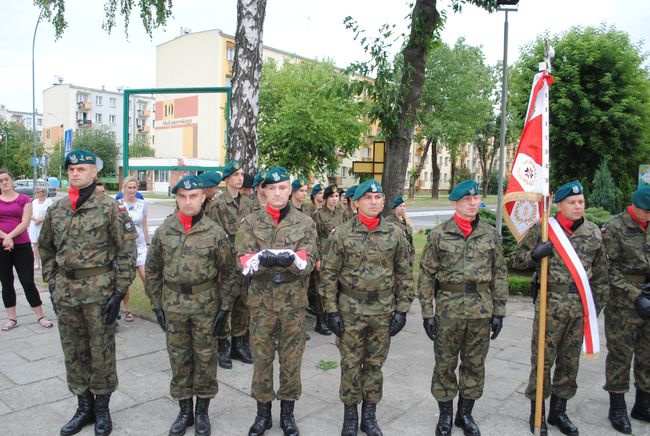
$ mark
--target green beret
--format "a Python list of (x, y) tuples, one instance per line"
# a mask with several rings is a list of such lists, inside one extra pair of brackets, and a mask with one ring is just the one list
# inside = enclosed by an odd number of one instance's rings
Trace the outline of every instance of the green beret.
[(311, 197), (313, 197), (319, 192), (323, 189), (320, 183), (316, 183), (312, 188), (311, 193)]
[(264, 187), (268, 184), (274, 184), (290, 180), (290, 176), (284, 167), (278, 166), (279, 167), (274, 167), (267, 170), (266, 175), (261, 182), (261, 186)]
[(457, 201), (468, 195), (476, 195), (480, 194), (479, 184), (475, 181), (470, 179), (471, 180), (465, 180), (459, 183), (453, 188), (448, 197), (449, 201)]
[(373, 179), (369, 179), (357, 186), (353, 196), (353, 200), (359, 200), (364, 194), (368, 192), (375, 193), (384, 193), (381, 184), (377, 180)]
[(253, 188), (254, 177), (248, 174), (244, 174), (244, 179), (242, 184), (242, 188)]
[(401, 204), (405, 202), (403, 196), (399, 196), (393, 200), (391, 204), (391, 208), (394, 209)]
[(221, 183), (222, 179), (221, 175), (217, 172), (204, 172), (198, 176), (203, 185), (204, 188), (214, 187), (217, 186)]
[(241, 163), (237, 160), (233, 160), (226, 165), (224, 170), (223, 173), (223, 179), (227, 178), (228, 177), (237, 171), (241, 169), (242, 169)]
[(263, 180), (266, 175), (266, 170), (261, 170), (254, 176), (252, 187), (255, 188), (256, 188), (258, 184)]
[(328, 185), (325, 189), (324, 191), (323, 198), (326, 199), (328, 198), (335, 193), (338, 193), (338, 187), (335, 185)]
[(178, 189), (191, 190), (201, 189), (205, 188), (199, 176), (190, 175), (182, 177), (177, 184), (172, 188), (171, 193), (176, 195)]
[(650, 210), (650, 185), (645, 185), (640, 187), (635, 191), (633, 193), (631, 198), (632, 200), (632, 204), (638, 208), (646, 210)]
[(291, 185), (292, 189), (292, 192), (297, 190), (303, 187), (303, 186), (307, 186), (307, 182), (306, 179), (302, 178), (298, 178), (293, 181)]
[(558, 203), (570, 196), (576, 195), (580, 195), (584, 193), (584, 189), (580, 182), (576, 180), (577, 181), (570, 182), (564, 185), (557, 189), (554, 196), (553, 202)]
[(96, 156), (93, 152), (84, 150), (74, 150), (67, 154), (65, 161), (65, 169), (68, 165), (87, 164), (96, 164), (97, 160)]
[(350, 186), (345, 194), (345, 198), (348, 199), (350, 199), (354, 194), (358, 186), (359, 185), (352, 185), (354, 186)]

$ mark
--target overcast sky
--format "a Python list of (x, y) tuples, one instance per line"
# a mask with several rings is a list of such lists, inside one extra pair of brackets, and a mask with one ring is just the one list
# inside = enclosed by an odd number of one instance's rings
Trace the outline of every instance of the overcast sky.
[[(63, 77), (64, 83), (115, 90), (119, 85), (134, 88), (153, 87), (155, 83), (155, 46), (179, 36), (181, 26), (197, 31), (217, 28), (234, 35), (236, 24), (236, 0), (174, 0), (173, 17), (165, 30), (157, 29), (151, 39), (143, 32), (137, 11), (132, 14), (128, 40), (124, 34), (122, 20), (110, 36), (101, 29), (104, 0), (66, 0), (66, 16), (69, 25), (62, 38), (55, 42), (53, 27), (47, 22), (41, 22), (37, 32), (35, 49), (37, 110), (42, 110), (42, 91), (55, 82), (55, 76)], [(378, 28), (384, 23), (396, 24), (403, 32), (406, 28), (407, 0), (331, 0), (327, 1), (283, 0), (268, 0), (263, 40), (265, 45), (313, 58), (333, 60), (341, 68), (355, 60), (366, 59), (351, 31), (344, 29), (343, 20), (348, 15), (356, 18), (369, 35), (375, 35)], [(646, 0), (521, 0), (518, 12), (509, 14), (509, 65), (515, 61), (520, 47), (545, 31), (560, 33), (575, 25), (598, 25), (606, 23), (630, 34), (632, 41), (643, 44), (643, 51), (647, 52), (650, 39), (650, 3)], [(38, 13), (31, 0), (0, 0), (0, 103), (12, 110), (31, 112), (32, 105), (31, 76), (31, 44)], [(469, 44), (482, 46), (488, 62), (492, 64), (503, 57), (503, 12), (490, 14), (473, 6), (466, 6), (460, 15), (449, 11), (442, 39), (451, 44), (459, 37), (465, 37)], [(440, 8), (444, 8), (450, 1), (439, 1)]]

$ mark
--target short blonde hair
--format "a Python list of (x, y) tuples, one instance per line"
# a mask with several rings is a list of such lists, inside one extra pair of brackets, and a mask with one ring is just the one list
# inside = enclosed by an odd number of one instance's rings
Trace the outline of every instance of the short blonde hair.
[(134, 176), (128, 176), (123, 179), (122, 188), (122, 192), (124, 193), (127, 185), (132, 182), (136, 183), (136, 186), (139, 187), (139, 183), (138, 179)]

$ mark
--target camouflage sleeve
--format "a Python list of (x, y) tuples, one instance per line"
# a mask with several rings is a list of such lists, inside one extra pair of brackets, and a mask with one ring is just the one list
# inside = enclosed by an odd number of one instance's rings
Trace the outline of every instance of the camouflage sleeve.
[(154, 309), (158, 309), (162, 307), (163, 268), (163, 249), (159, 233), (160, 227), (155, 232), (150, 245), (145, 266), (145, 275), (146, 279), (145, 284), (145, 292), (150, 301), (151, 305)]
[(220, 295), (214, 295), (216, 300), (221, 296), (221, 308), (226, 311), (231, 311), (234, 305), (236, 299), (239, 295), (240, 289), (238, 282), (241, 278), (240, 272), (235, 263), (235, 257), (234, 248), (228, 239), (224, 230), (222, 239), (216, 241), (217, 247), (217, 268), (220, 273)]
[(537, 265), (532, 259), (529, 252), (535, 247), (540, 239), (541, 226), (537, 224), (527, 232), (523, 239), (518, 243), (512, 254), (512, 268), (520, 270), (529, 270), (535, 268)]
[(592, 276), (590, 282), (595, 300), (599, 308), (604, 308), (609, 299), (609, 279), (608, 264), (603, 243), (600, 234), (596, 235), (601, 242), (592, 265)]
[(410, 266), (409, 254), (410, 246), (402, 231), (398, 228), (398, 232), (399, 237), (398, 248), (395, 254), (394, 263), (397, 287), (395, 285), (396, 299), (396, 311), (405, 313), (409, 311), (411, 303), (410, 298), (414, 295), (413, 282), (413, 272)]
[(115, 250), (115, 274), (116, 280), (115, 285), (117, 290), (125, 294), (135, 277), (136, 268), (135, 266), (137, 255), (136, 246), (137, 232), (133, 223), (128, 213), (120, 213), (117, 202), (110, 205), (111, 217), (111, 233)]
[(493, 301), (493, 315), (498, 316), (506, 316), (506, 304), (508, 297), (508, 290), (507, 269), (503, 254), (499, 236), (495, 229), (494, 234), (495, 243), (494, 256), (492, 270), (492, 278), (490, 287)]
[(332, 313), (338, 311), (337, 299), (338, 287), (338, 277), (342, 268), (342, 260), (345, 255), (342, 241), (340, 233), (336, 232), (331, 237), (332, 239), (330, 248), (327, 253), (322, 259), (318, 292), (322, 299), (325, 313)]
[(603, 241), (609, 263), (608, 272), (611, 286), (615, 287), (622, 290), (627, 294), (628, 301), (633, 304), (641, 294), (640, 288), (626, 279), (622, 272), (622, 268), (624, 264), (625, 256), (625, 252), (620, 239), (620, 235), (615, 225), (610, 221), (605, 226), (605, 231), (603, 235)]
[(54, 238), (50, 210), (48, 210), (46, 214), (38, 241), (39, 247), (39, 252), (41, 256), (42, 270), (42, 276), (44, 281), (47, 282), (54, 279), (58, 271), (58, 266), (56, 262), (56, 247), (54, 243)]
[(208, 217), (221, 226), (220, 215), (219, 217), (218, 209), (216, 200), (211, 202), (204, 212)]
[(305, 250), (307, 254), (307, 266), (301, 270), (297, 268), (295, 264), (291, 264), (287, 270), (292, 273), (298, 276), (308, 276), (314, 270), (315, 264), (318, 259), (318, 254), (317, 235), (315, 225), (310, 223), (306, 236), (301, 240), (295, 251)]
[[(243, 219), (236, 234), (234, 247), (235, 257), (235, 262), (237, 266), (237, 270), (239, 271), (243, 270), (243, 266), (240, 260), (240, 257), (248, 254), (256, 254), (260, 249), (255, 239), (251, 224), (249, 221), (250, 216)], [(260, 266), (257, 272), (259, 273), (260, 269), (265, 268)]]
[(436, 247), (437, 241), (436, 234), (432, 230), (429, 235), (420, 260), (419, 280), (418, 289), (418, 296), (422, 310), (422, 318), (430, 318), (434, 316), (433, 301), (435, 297), (435, 281), (440, 263)]

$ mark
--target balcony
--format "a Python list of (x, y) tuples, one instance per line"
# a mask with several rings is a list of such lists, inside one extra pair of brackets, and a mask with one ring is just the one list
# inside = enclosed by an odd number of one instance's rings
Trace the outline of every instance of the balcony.
[(143, 112), (142, 115), (144, 117), (149, 117), (151, 111), (147, 109), (146, 109), (141, 112)]
[(86, 119), (87, 120), (78, 119), (77, 122), (78, 127), (92, 127), (92, 120)]
[(149, 133), (150, 129), (150, 127), (145, 125), (146, 126), (138, 126), (137, 129), (139, 133)]
[(90, 111), (92, 107), (91, 103), (89, 102), (78, 102), (78, 109), (82, 111)]

